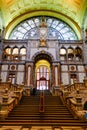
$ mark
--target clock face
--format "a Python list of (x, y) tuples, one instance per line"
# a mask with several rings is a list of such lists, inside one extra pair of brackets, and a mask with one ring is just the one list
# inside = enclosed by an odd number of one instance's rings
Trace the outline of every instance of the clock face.
[(41, 34), (43, 34), (43, 36), (46, 32), (46, 30), (45, 29), (41, 29)]
[(47, 32), (47, 29), (45, 28), (40, 28), (40, 35), (42, 36), (46, 36)]

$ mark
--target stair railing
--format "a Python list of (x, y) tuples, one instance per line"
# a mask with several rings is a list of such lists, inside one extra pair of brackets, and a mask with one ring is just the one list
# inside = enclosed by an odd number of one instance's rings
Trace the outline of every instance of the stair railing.
[(39, 112), (44, 112), (44, 91), (42, 89), (40, 92), (40, 101)]

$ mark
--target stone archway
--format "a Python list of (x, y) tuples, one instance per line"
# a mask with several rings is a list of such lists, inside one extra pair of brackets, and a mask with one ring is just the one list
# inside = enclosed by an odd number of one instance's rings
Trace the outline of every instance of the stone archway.
[(54, 58), (51, 53), (47, 52), (43, 50), (42, 51), (35, 53), (33, 57), (32, 56), (32, 61), (36, 63), (39, 59), (45, 59), (51, 63), (54, 62)]
[(42, 90), (42, 89), (46, 90), (45, 89), (47, 90), (50, 89), (51, 81), (51, 69), (52, 63), (54, 60), (53, 56), (47, 52), (43, 51), (40, 52), (35, 54), (32, 59), (34, 63), (34, 69), (35, 69), (34, 73), (35, 71), (34, 75), (35, 79), (34, 77), (35, 81), (35, 85), (37, 88), (38, 89)]

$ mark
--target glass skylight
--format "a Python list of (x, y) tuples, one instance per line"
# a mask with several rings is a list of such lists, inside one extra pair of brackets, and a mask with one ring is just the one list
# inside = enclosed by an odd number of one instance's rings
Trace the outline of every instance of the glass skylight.
[[(58, 19), (52, 17), (48, 17), (44, 16), (44, 18), (45, 21), (48, 27), (48, 38), (57, 38), (59, 40), (77, 40), (77, 37), (75, 33), (71, 27), (69, 25), (62, 21)], [(36, 18), (31, 18), (24, 21), (23, 21), (16, 26), (11, 33), (9, 37), (9, 39), (26, 39), (35, 38), (39, 38), (39, 27), (41, 23), (41, 20), (43, 17), (34, 17)]]

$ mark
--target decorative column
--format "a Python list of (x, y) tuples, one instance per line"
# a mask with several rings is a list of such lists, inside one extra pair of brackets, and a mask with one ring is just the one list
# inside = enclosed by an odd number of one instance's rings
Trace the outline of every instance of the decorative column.
[(24, 86), (25, 90), (25, 95), (30, 96), (30, 91), (34, 84), (33, 80), (34, 82), (33, 77), (33, 73), (34, 75), (33, 70), (34, 70), (33, 67), (33, 63), (26, 63), (26, 76), (25, 80), (26, 78), (25, 83), (25, 88)]
[(58, 86), (60, 86), (61, 82), (61, 66), (59, 62), (58, 64)]
[(51, 73), (52, 81), (52, 85), (54, 88), (55, 82), (55, 74), (54, 76), (55, 66), (53, 62), (52, 67), (52, 75)]
[(25, 85), (28, 85), (28, 63), (26, 63), (25, 70), (26, 70), (25, 73)]
[(31, 84), (33, 88), (34, 85), (34, 74), (35, 76), (34, 68), (34, 64), (32, 63), (30, 63), (31, 67), (30, 76), (30, 86)]
[(27, 85), (30, 86), (30, 80), (31, 76), (30, 78), (31, 70), (31, 66), (29, 64), (28, 69), (28, 76)]
[(34, 74), (33, 71), (34, 71), (33, 67), (33, 63), (27, 63), (26, 66), (26, 84), (29, 88), (30, 87), (34, 85), (33, 79), (34, 75), (33, 77)]
[(59, 42), (58, 40), (55, 44), (56, 57), (56, 60), (59, 61), (59, 53), (60, 55), (59, 50)]
[(55, 69), (55, 73), (54, 71), (55, 77), (55, 86), (58, 87), (58, 66), (56, 64)]
[(54, 71), (55, 77), (55, 86), (58, 87), (60, 86), (61, 80), (60, 78), (61, 76), (60, 63), (56, 63), (55, 66), (55, 73)]
[(60, 80), (61, 73), (60, 72), (60, 64), (58, 63), (53, 63), (53, 70), (52, 74), (53, 86), (53, 91), (54, 95), (56, 95), (57, 96), (59, 92), (60, 84), (61, 81)]
[(30, 55), (31, 47), (31, 43), (32, 42), (28, 41), (27, 46), (27, 50), (26, 61), (30, 61)]

